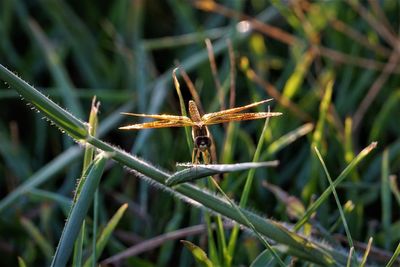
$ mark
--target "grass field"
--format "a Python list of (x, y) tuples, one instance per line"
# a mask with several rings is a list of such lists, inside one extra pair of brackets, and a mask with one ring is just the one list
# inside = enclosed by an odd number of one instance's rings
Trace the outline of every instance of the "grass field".
[[(0, 214), (0, 263), (5, 266), (268, 266), (400, 266), (400, 196), (398, 176), (400, 168), (400, 128), (397, 120), (400, 115), (400, 36), (400, 4), (396, 1), (217, 1), (152, 0), (112, 1), (103, 3), (53, 0), (29, 1), (2, 0), (0, 4)], [(269, 98), (274, 100), (253, 108), (247, 112), (281, 112), (281, 116), (249, 121), (223, 123), (209, 126), (213, 142), (211, 153), (214, 164), (208, 166), (185, 164), (192, 161), (193, 141), (189, 127), (180, 127), (125, 131), (117, 128), (125, 125), (145, 122), (141, 118), (124, 115), (120, 112), (184, 115), (188, 112), (188, 101), (194, 99), (202, 112), (209, 113), (249, 104)]]

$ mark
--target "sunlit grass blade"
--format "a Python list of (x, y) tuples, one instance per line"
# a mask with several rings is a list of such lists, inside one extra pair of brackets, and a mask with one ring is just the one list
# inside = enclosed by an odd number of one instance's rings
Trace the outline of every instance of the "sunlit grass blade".
[(365, 251), (359, 266), (362, 267), (366, 266), (368, 256), (371, 249), (372, 244), (373, 240), (373, 239), (374, 238), (370, 237), (368, 242), (367, 247)]
[[(252, 162), (232, 164), (198, 164), (194, 165), (190, 164), (191, 167), (180, 171), (178, 171), (171, 175), (171, 177), (166, 180), (166, 185), (172, 186), (177, 184), (195, 180), (198, 179), (218, 174), (241, 171), (251, 169), (265, 167), (275, 167), (278, 165), (278, 161), (271, 161), (267, 162)], [(181, 164), (180, 166), (186, 166)]]
[(99, 258), (108, 242), (111, 235), (114, 230), (125, 212), (128, 206), (128, 204), (123, 204), (117, 211), (107, 224), (103, 230), (96, 243), (96, 253), (91, 255), (86, 261), (83, 266), (85, 267), (89, 267), (91, 266), (93, 261), (94, 255), (96, 256), (96, 261)]
[[(328, 114), (328, 110), (331, 103), (334, 83), (332, 75), (329, 71), (320, 76), (319, 81), (322, 85), (324, 89), (322, 98), (321, 102), (319, 106), (319, 115), (312, 138), (311, 147), (316, 147), (321, 150), (321, 151), (324, 156), (326, 152), (323, 146), (323, 142), (325, 137), (325, 127)], [(310, 178), (306, 185), (303, 189), (302, 196), (307, 200), (309, 200), (312, 194), (317, 190), (318, 186), (325, 187), (327, 183), (323, 180), (318, 180), (320, 169), (319, 165), (315, 157), (310, 157)]]
[(351, 267), (351, 263), (353, 258), (354, 251), (354, 247), (351, 247), (349, 253), (347, 262), (346, 267)]
[(265, 152), (265, 154), (270, 155), (272, 155), (283, 148), (288, 146), (301, 137), (308, 134), (309, 133), (314, 129), (314, 127), (313, 123), (307, 123), (286, 134), (282, 136), (277, 140), (270, 144)]
[(198, 265), (198, 266), (207, 267), (212, 267), (213, 265), (212, 263), (207, 256), (207, 254), (199, 247), (195, 245), (189, 241), (183, 240), (181, 240), (181, 241), (186, 248), (191, 252), (196, 261)]
[[(173, 82), (177, 93), (180, 105), (180, 108), (182, 116), (187, 116), (186, 107), (180, 88), (180, 85), (178, 80), (176, 76), (176, 72), (178, 69), (179, 68), (175, 68), (172, 73)], [(191, 139), (190, 129), (189, 127), (185, 127), (185, 134), (188, 146), (189, 147), (189, 151), (192, 151), (193, 149), (193, 142)]]
[(321, 154), (320, 153), (317, 147), (314, 147), (316, 153), (318, 158), (319, 159), (329, 182), (330, 188), (334, 196), (340, 215), (346, 234), (350, 247), (354, 247), (354, 245), (351, 234), (349, 230), (348, 226), (343, 210), (342, 206), (340, 202), (339, 198), (332, 180)]
[(26, 263), (25, 262), (22, 257), (18, 257), (18, 266), (21, 267), (27, 267)]
[(396, 261), (400, 254), (400, 243), (399, 243), (395, 251), (389, 261), (386, 265), (386, 267), (391, 267)]
[[(333, 187), (337, 187), (347, 176), (359, 163), (362, 160), (377, 146), (377, 142), (373, 142), (367, 147), (362, 150), (354, 159), (342, 172), (333, 183)], [(327, 198), (332, 191), (331, 187), (328, 187), (321, 195), (307, 210), (303, 217), (296, 224), (294, 228), (297, 231), (306, 223), (311, 216), (318, 208)]]
[[(254, 179), (255, 171), (254, 169), (250, 169), (249, 173), (248, 173), (243, 191), (240, 200), (239, 206), (241, 207), (245, 207), (250, 193), (250, 189)], [(268, 117), (265, 121), (260, 137), (257, 144), (256, 150), (253, 156), (253, 162), (257, 162), (259, 160), (263, 144), (264, 144), (264, 138), (268, 125), (269, 121)], [(232, 231), (231, 234), (230, 239), (228, 243), (228, 252), (231, 256), (233, 258), (234, 251), (236, 246), (236, 242), (238, 237), (239, 231), (239, 227), (235, 226)], [(269, 107), (268, 110), (269, 112)]]
[(75, 241), (81, 228), (82, 223), (86, 216), (95, 192), (98, 186), (108, 157), (105, 153), (100, 153), (87, 170), (85, 174), (87, 177), (80, 194), (72, 208), (67, 220), (67, 222), (64, 228), (55, 254), (51, 266), (53, 267), (66, 266), (70, 256)]

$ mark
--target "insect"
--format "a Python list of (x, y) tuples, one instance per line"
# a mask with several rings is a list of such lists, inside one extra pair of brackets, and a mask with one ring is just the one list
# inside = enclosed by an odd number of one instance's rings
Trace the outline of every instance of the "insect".
[(152, 115), (148, 114), (122, 113), (122, 114), (131, 116), (149, 118), (155, 119), (155, 121), (129, 125), (121, 127), (118, 129), (127, 130), (133, 130), (153, 128), (183, 127), (188, 126), (192, 127), (192, 136), (194, 144), (194, 148), (192, 154), (192, 163), (197, 164), (200, 162), (200, 156), (202, 156), (203, 162), (206, 164), (210, 163), (210, 148), (212, 144), (209, 131), (207, 126), (210, 125), (223, 123), (233, 121), (253, 120), (282, 115), (280, 112), (266, 112), (244, 113), (242, 111), (252, 108), (271, 100), (273, 99), (267, 99), (261, 101), (252, 103), (244, 106), (229, 109), (207, 114), (201, 115), (197, 106), (193, 100), (189, 100), (189, 114), (190, 118), (186, 116), (180, 116), (161, 114)]

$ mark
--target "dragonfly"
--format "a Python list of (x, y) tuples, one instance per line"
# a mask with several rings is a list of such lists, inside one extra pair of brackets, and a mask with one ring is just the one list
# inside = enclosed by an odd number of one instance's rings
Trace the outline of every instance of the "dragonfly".
[(155, 119), (155, 121), (128, 125), (120, 127), (121, 130), (136, 130), (154, 128), (185, 127), (192, 127), (192, 132), (191, 133), (194, 145), (192, 153), (192, 164), (199, 164), (201, 159), (206, 164), (210, 163), (210, 150), (212, 143), (208, 126), (211, 125), (225, 123), (233, 121), (240, 121), (262, 119), (272, 117), (279, 116), (283, 113), (277, 112), (242, 112), (244, 111), (258, 106), (272, 100), (273, 99), (266, 99), (261, 101), (255, 102), (247, 105), (205, 114), (201, 115), (197, 106), (193, 100), (190, 100), (188, 109), (189, 113), (189, 117), (164, 114), (153, 114), (120, 113), (122, 114), (130, 116)]

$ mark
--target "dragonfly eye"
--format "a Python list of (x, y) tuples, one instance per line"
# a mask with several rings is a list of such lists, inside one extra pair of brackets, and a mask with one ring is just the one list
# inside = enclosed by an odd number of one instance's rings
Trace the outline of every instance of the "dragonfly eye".
[(199, 136), (195, 138), (195, 146), (198, 148), (202, 151), (204, 151), (208, 149), (211, 145), (211, 139), (209, 137), (205, 136)]

